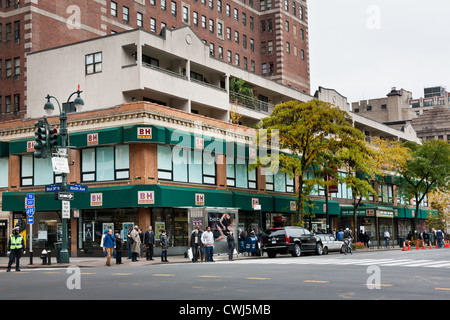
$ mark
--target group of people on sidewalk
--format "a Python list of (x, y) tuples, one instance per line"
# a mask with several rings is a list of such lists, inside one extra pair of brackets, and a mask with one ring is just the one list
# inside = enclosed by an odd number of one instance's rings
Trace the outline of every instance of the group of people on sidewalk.
[[(190, 257), (193, 263), (200, 261), (214, 262), (213, 256), (214, 254), (214, 245), (215, 241), (214, 234), (209, 226), (202, 231), (197, 225), (191, 235), (190, 242)], [(246, 235), (240, 228), (237, 238), (238, 242), (238, 247), (236, 246), (234, 234), (232, 230), (227, 230), (226, 236), (228, 260), (233, 262), (234, 258), (234, 254), (238, 252), (242, 254), (247, 251), (252, 253), (253, 256), (256, 251), (257, 243), (257, 238), (254, 231), (251, 232), (249, 238), (252, 238), (255, 248), (247, 250), (245, 248), (245, 241)]]
[[(154, 248), (156, 244), (155, 234), (150, 225), (144, 233), (137, 225), (133, 227), (130, 226), (129, 230), (126, 236), (126, 240), (129, 254), (128, 258), (133, 262), (139, 261), (138, 256), (143, 257), (143, 250), (145, 249), (147, 261), (153, 260), (154, 252)], [(113, 234), (112, 230), (110, 229), (105, 231), (101, 241), (101, 245), (106, 258), (106, 265), (111, 267), (111, 257), (115, 257), (116, 261), (116, 264), (122, 264), (122, 256), (124, 240), (121, 238), (119, 233)], [(168, 238), (165, 230), (162, 230), (160, 235), (161, 251), (161, 262), (169, 262), (167, 259), (167, 252), (169, 245)]]

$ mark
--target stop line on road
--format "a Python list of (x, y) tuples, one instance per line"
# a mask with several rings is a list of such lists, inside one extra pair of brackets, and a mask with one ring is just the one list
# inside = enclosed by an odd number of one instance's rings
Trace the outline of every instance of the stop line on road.
[[(430, 260), (408, 259), (352, 259), (354, 258), (347, 259), (327, 258), (321, 257), (304, 259), (300, 258), (290, 258), (268, 259), (259, 259), (237, 260), (231, 263), (247, 264), (276, 264), (280, 265), (287, 264), (310, 265), (357, 265), (366, 266), (371, 265), (399, 267), (416, 267), (439, 268), (450, 268), (450, 260)], [(230, 263), (230, 262), (221, 261), (220, 263)]]

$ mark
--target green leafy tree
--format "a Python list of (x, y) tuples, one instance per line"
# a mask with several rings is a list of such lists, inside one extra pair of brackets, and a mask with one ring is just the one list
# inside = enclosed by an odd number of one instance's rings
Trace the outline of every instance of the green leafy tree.
[(421, 145), (410, 142), (404, 143), (411, 150), (410, 153), (411, 158), (407, 160), (405, 166), (401, 167), (398, 171), (400, 175), (403, 179), (400, 185), (400, 194), (405, 199), (415, 199), (416, 207), (414, 221), (415, 228), (417, 228), (418, 214), (420, 205), (428, 194), (433, 191), (438, 190), (444, 192), (449, 190), (450, 174), (450, 144), (441, 140), (430, 140)]
[[(323, 176), (329, 169), (324, 163), (333, 163), (330, 159), (334, 157), (330, 150), (338, 150), (345, 147), (349, 148), (354, 144), (364, 142), (364, 135), (354, 127), (348, 114), (340, 109), (320, 100), (314, 99), (305, 103), (290, 101), (276, 106), (270, 116), (263, 119), (261, 128), (268, 130), (260, 130), (257, 136), (258, 144), (273, 141), (273, 135), (278, 135), (279, 150), (289, 150), (290, 154), (281, 152), (258, 157), (256, 166), (269, 167), (273, 171), (279, 170), (289, 173), (292, 177), (295, 171), (299, 177), (299, 187), (297, 213), (299, 224), (303, 225), (304, 208), (306, 197), (312, 185), (324, 185), (332, 182), (326, 182)], [(320, 168), (324, 173), (317, 174), (311, 179), (305, 179), (307, 172), (313, 168)]]

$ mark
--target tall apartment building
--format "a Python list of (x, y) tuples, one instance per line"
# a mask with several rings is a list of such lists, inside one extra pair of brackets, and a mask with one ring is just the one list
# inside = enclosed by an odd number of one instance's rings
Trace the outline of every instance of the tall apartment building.
[(29, 100), (27, 88), (27, 53), (42, 50), (137, 28), (141, 28), (157, 35), (164, 34), (165, 30), (188, 25), (209, 48), (209, 54), (215, 58), (256, 74), (263, 76), (306, 94), (310, 92), (307, 5), (303, 0), (262, 1), (246, 0), (242, 1), (218, 0), (191, 0), (187, 1), (171, 0), (75, 0), (68, 3), (64, 1), (20, 0), (0, 0), (0, 121), (24, 118)]

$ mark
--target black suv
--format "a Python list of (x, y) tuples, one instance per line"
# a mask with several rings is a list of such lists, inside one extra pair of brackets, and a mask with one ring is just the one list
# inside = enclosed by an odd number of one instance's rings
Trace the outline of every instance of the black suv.
[(262, 250), (268, 253), (269, 258), (274, 258), (278, 252), (284, 254), (291, 253), (295, 258), (306, 252), (314, 252), (318, 255), (322, 255), (323, 251), (323, 246), (320, 238), (311, 233), (306, 229), (299, 227), (284, 227), (282, 228), (275, 228), (267, 229), (262, 235), (261, 240)]

